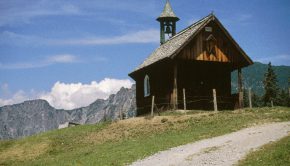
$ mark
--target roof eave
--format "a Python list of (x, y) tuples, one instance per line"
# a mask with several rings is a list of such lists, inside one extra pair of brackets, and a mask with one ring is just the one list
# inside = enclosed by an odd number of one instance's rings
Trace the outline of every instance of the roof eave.
[(248, 66), (254, 64), (254, 62), (252, 60), (245, 52), (240, 46), (234, 39), (227, 30), (215, 16), (215, 20), (217, 23), (225, 33), (228, 37), (233, 43), (244, 57), (247, 61), (249, 64)]
[(172, 16), (168, 17), (163, 17), (161, 16), (156, 19), (156, 20), (160, 22), (163, 21), (176, 21), (176, 22), (180, 20), (178, 17), (170, 17)]
[(155, 62), (149, 65), (138, 69), (133, 71), (134, 72), (129, 73), (128, 75), (132, 78), (134, 79), (136, 74), (141, 72), (145, 70), (153, 65), (160, 63), (162, 63), (166, 61), (172, 59), (168, 57), (165, 57), (165, 58)]

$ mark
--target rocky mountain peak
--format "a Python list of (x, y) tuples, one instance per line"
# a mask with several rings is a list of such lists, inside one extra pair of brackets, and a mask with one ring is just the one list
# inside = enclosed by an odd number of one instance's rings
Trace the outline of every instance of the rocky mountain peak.
[(0, 139), (12, 139), (31, 135), (50, 130), (57, 129), (59, 125), (69, 122), (73, 122), (81, 124), (92, 124), (97, 123), (104, 120), (111, 119), (118, 119), (121, 112), (126, 117), (134, 116), (136, 111), (135, 100), (135, 90), (123, 88), (121, 88), (120, 91), (115, 94), (110, 96), (107, 100), (98, 99), (89, 106), (71, 110), (56, 109), (50, 105), (47, 101), (39, 99), (40, 100), (34, 100), (26, 101), (22, 103), (0, 107)]

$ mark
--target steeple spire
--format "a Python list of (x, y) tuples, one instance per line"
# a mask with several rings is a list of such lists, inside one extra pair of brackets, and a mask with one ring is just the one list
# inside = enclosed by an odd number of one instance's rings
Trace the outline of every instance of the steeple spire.
[(167, 34), (173, 36), (176, 34), (176, 22), (180, 20), (179, 19), (175, 14), (170, 4), (169, 0), (167, 0), (163, 11), (161, 14), (157, 19), (160, 23), (160, 43), (163, 44), (165, 43), (165, 34)]
[(162, 13), (161, 14), (157, 19), (158, 21), (164, 18), (170, 18), (175, 20), (178, 21), (179, 19), (175, 14), (173, 10), (169, 1), (170, 0), (167, 0), (164, 8)]

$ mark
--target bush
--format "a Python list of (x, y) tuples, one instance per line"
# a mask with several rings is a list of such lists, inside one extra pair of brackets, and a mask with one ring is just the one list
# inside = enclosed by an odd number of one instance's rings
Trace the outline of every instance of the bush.
[(166, 118), (162, 118), (161, 121), (161, 123), (164, 123), (168, 121), (168, 119)]

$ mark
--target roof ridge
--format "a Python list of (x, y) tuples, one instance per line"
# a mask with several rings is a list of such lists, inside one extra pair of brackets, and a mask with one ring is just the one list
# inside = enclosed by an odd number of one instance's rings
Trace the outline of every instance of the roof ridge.
[(175, 35), (166, 41), (164, 44), (173, 39), (177, 37), (185, 32), (189, 29), (190, 29), (206, 20), (207, 19), (215, 15), (211, 13), (211, 14), (208, 15), (195, 22), (187, 27), (183, 29)]

